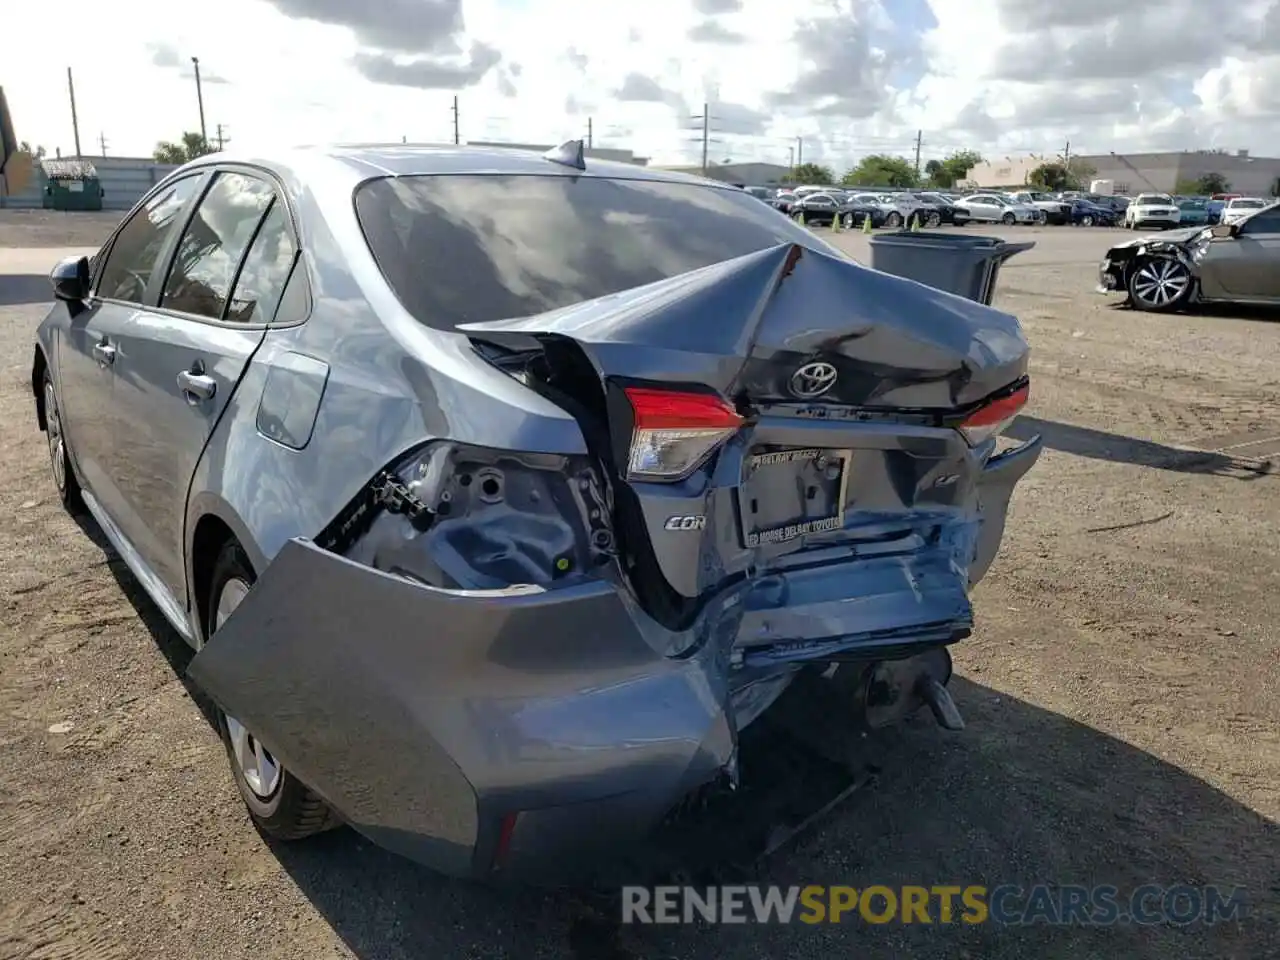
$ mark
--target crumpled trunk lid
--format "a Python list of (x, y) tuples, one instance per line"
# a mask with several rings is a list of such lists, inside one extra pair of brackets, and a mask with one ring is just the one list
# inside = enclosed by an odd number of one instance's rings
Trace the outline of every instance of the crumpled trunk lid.
[[(788, 242), (663, 281), (540, 315), (459, 327), (476, 341), (514, 348), (536, 340), (555, 364), (577, 355), (580, 369), (560, 381), (598, 418), (593, 434), (615, 482), (622, 557), (647, 611), (669, 627), (689, 624), (705, 600), (735, 582), (750, 581), (749, 631), (761, 643), (806, 643), (872, 633), (896, 643), (903, 628), (943, 635), (968, 628), (967, 568), (973, 560), (981, 511), (978, 490), (987, 450), (975, 451), (955, 428), (957, 417), (1025, 379), (1029, 350), (1015, 318), (989, 307)], [(636, 432), (627, 390), (710, 390), (731, 402), (742, 415), (741, 427), (689, 476), (661, 483), (626, 476), (626, 451)], [(859, 570), (867, 574), (865, 603), (850, 602)], [(603, 400), (585, 400), (587, 379)]]

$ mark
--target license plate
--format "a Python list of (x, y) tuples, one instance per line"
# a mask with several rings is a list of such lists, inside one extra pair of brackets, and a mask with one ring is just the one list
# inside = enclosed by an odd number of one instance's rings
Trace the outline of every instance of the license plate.
[(849, 451), (806, 448), (755, 453), (747, 459), (745, 479), (739, 490), (739, 505), (744, 545), (750, 547), (788, 542), (805, 536), (837, 530), (843, 528), (847, 477), (851, 455)]

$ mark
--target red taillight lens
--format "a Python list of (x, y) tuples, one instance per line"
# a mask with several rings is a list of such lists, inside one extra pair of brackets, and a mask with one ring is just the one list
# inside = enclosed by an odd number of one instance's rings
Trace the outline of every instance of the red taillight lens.
[(743, 419), (730, 404), (717, 395), (642, 388), (625, 388), (625, 394), (633, 409), (634, 426), (627, 472), (628, 479), (671, 481), (682, 479), (695, 469), (741, 426)]
[(959, 427), (960, 432), (964, 435), (971, 446), (975, 446), (1001, 433), (1025, 406), (1029, 399), (1029, 383), (1020, 387), (1011, 394), (992, 401), (970, 414)]

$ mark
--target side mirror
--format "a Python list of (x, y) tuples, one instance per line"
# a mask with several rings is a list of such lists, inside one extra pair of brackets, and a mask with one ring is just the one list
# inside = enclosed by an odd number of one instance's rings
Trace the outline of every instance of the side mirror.
[(1211, 234), (1214, 239), (1224, 239), (1234, 237), (1237, 232), (1237, 226), (1234, 224), (1218, 224), (1211, 227)]
[(90, 290), (90, 274), (88, 257), (67, 257), (57, 263), (51, 272), (50, 279), (53, 289), (54, 297), (58, 300), (70, 303), (79, 303), (88, 298)]

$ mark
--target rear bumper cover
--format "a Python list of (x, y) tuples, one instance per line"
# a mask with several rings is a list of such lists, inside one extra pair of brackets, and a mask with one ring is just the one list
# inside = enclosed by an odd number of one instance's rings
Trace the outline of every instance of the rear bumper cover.
[[(355, 828), (380, 845), (451, 875), (554, 881), (581, 875), (606, 852), (639, 838), (685, 794), (731, 768), (736, 756), (736, 718), (751, 711), (734, 700), (741, 674), (794, 670), (794, 660), (844, 654), (864, 646), (869, 656), (902, 656), (961, 637), (972, 618), (960, 571), (943, 569), (934, 553), (912, 562), (874, 562), (848, 576), (844, 589), (866, 617), (815, 607), (810, 623), (828, 622), (844, 635), (794, 657), (739, 656), (738, 640), (761, 628), (760, 582), (718, 596), (692, 629), (699, 634), (689, 656), (670, 657), (671, 639), (610, 582), (588, 581), (554, 590), (446, 591), (354, 563), (300, 539), (282, 548), (243, 603), (193, 659), (188, 673), (226, 712), (236, 717)], [(969, 581), (980, 579), (999, 545), (1012, 488), (1040, 456), (1037, 438), (987, 462), (980, 487), (983, 509)], [(782, 625), (796, 612), (789, 607), (769, 615)], [(798, 579), (786, 589), (801, 594), (805, 588)], [(847, 634), (854, 622), (866, 632)]]

